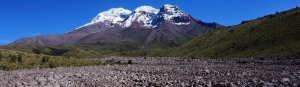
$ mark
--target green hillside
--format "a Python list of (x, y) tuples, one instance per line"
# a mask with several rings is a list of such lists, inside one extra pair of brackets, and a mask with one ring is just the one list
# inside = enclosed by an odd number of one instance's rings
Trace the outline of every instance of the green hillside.
[(111, 56), (117, 55), (121, 54), (125, 52), (129, 52), (134, 50), (138, 50), (141, 48), (139, 48), (134, 44), (127, 41), (123, 41), (119, 42), (109, 42), (105, 43), (103, 42), (87, 44), (70, 44), (54, 46), (50, 46), (32, 45), (8, 45), (0, 47), (0, 48), (24, 52), (34, 54), (50, 55), (55, 56), (69, 57), (78, 58), (95, 58)]
[(260, 17), (254, 20), (243, 21), (238, 25), (226, 28), (218, 29), (207, 32), (190, 41), (178, 48), (174, 48), (174, 50), (168, 55), (173, 56), (196, 56), (210, 58), (229, 58), (252, 57), (274, 57), (285, 56), (283, 57), (292, 56), (300, 56), (300, 8), (297, 7), (290, 10), (282, 12), (276, 12), (275, 14), (267, 15), (263, 17)]

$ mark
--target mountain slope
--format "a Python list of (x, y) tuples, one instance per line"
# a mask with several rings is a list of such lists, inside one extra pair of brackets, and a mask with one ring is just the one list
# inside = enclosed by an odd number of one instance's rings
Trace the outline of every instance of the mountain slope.
[(70, 44), (53, 46), (49, 46), (33, 45), (11, 45), (1, 46), (0, 49), (5, 49), (19, 51), (27, 53), (43, 55), (62, 56), (66, 57), (81, 58), (95, 58), (106, 57), (111, 55), (115, 55), (140, 49), (135, 46), (137, 45), (127, 41), (121, 41), (119, 42), (101, 42), (90, 44)]
[(168, 45), (176, 46), (180, 45), (197, 36), (208, 30), (218, 28), (223, 26), (216, 23), (206, 23), (196, 19), (180, 10), (177, 6), (167, 4), (160, 7), (160, 9), (156, 9), (150, 6), (141, 6), (132, 11), (122, 8), (113, 8), (106, 11), (100, 13), (88, 23), (64, 34), (58, 35), (46, 35), (27, 38), (20, 39), (10, 44), (31, 44), (48, 46), (49, 45), (74, 44), (82, 44), (102, 42), (110, 42), (129, 41), (135, 44), (140, 47), (168, 47)]
[(213, 58), (220, 58), (243, 57), (262, 57), (295, 56), (300, 56), (300, 13), (300, 8), (292, 8), (294, 9), (282, 12), (261, 17), (257, 19), (249, 21), (242, 21), (242, 23), (236, 26), (209, 31), (190, 41), (173, 51), (170, 55), (175, 56), (195, 56)]

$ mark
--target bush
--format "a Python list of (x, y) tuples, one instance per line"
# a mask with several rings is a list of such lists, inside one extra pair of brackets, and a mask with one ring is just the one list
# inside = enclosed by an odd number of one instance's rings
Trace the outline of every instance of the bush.
[(245, 21), (247, 20), (243, 21), (239, 24), (244, 24), (250, 21)]
[(128, 60), (127, 64), (128, 63), (129, 64), (133, 64), (132, 60)]
[(52, 62), (50, 62), (49, 65), (50, 68), (56, 68), (58, 65), (56, 63)]
[(274, 18), (276, 16), (274, 14), (270, 14), (269, 16), (270, 18)]
[(44, 56), (42, 60), (42, 63), (44, 63), (48, 62), (49, 58), (48, 60), (48, 57)]
[(23, 62), (22, 56), (20, 55), (18, 55), (18, 62)]
[(10, 62), (14, 63), (17, 62), (17, 56), (15, 55), (9, 55), (10, 59), (11, 57)]
[(118, 64), (122, 64), (122, 62), (120, 61), (115, 62)]

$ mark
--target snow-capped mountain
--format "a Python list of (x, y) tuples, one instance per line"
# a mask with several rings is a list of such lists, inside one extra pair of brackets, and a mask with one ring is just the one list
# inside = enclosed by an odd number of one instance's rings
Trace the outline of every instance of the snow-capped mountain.
[(179, 25), (188, 25), (190, 23), (191, 19), (188, 14), (187, 14), (182, 11), (176, 6), (168, 4), (164, 4), (166, 5), (163, 5), (160, 9), (159, 13), (156, 16), (153, 22), (152, 21), (152, 25), (158, 25), (162, 22), (164, 21), (168, 21), (174, 24)]
[[(120, 8), (112, 8), (106, 11), (100, 13), (89, 22), (75, 29), (76, 30), (86, 26), (94, 24), (100, 22), (104, 22), (106, 27), (112, 27), (117, 24), (118, 25), (122, 26), (123, 25), (123, 21), (129, 17), (132, 12), (132, 11), (119, 7)], [(75, 31), (73, 30), (69, 31), (67, 32), (70, 32)]]
[(134, 11), (124, 23), (124, 26), (122, 27), (129, 27), (134, 23), (132, 22), (137, 22), (137, 23), (142, 25), (143, 26), (147, 27), (149, 28), (154, 26), (150, 24), (152, 23), (154, 17), (155, 17), (159, 10), (154, 8), (150, 6), (141, 6), (137, 8)]
[(123, 8), (112, 8), (107, 11), (102, 12), (100, 13), (88, 23), (85, 25), (88, 25), (99, 22), (106, 22), (108, 25), (109, 23), (122, 25), (123, 21), (132, 13), (131, 11)]
[(105, 24), (107, 28), (108, 27), (114, 27), (116, 24), (121, 26), (124, 28), (133, 26), (137, 27), (141, 27), (154, 28), (164, 21), (168, 21), (174, 24), (179, 25), (188, 25), (191, 19), (188, 17), (189, 15), (180, 10), (177, 6), (169, 4), (165, 4), (159, 9), (149, 6), (141, 6), (137, 8), (133, 11), (128, 10), (123, 8), (113, 8), (108, 10), (100, 13), (88, 23), (75, 29), (75, 30), (83, 27), (86, 26), (101, 22)]
[(122, 8), (112, 8), (106, 11), (101, 12), (89, 22), (64, 34), (58, 35), (47, 35), (39, 36), (28, 38), (20, 39), (10, 44), (29, 44), (48, 45), (71, 44), (89, 43), (104, 42), (108, 42), (129, 41), (138, 44), (143, 47), (153, 44), (166, 46), (173, 45), (179, 45), (184, 43), (190, 40), (208, 30), (214, 29), (223, 26), (216, 23), (206, 23), (199, 20), (195, 19), (190, 15), (180, 10), (178, 6), (166, 4), (157, 9), (146, 5), (138, 7), (132, 11)]

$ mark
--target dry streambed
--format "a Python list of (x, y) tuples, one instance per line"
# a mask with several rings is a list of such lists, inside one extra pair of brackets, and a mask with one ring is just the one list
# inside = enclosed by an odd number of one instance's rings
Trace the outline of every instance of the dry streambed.
[(203, 87), (207, 86), (224, 87), (228, 86), (232, 87), (251, 86), (277, 86), (282, 87), (286, 86), (295, 87), (300, 87), (300, 59), (294, 58), (288, 58), (266, 59), (262, 58), (244, 59), (213, 59), (191, 58), (169, 58), (165, 57), (161, 58), (121, 58), (113, 57), (111, 58), (96, 59), (99, 60), (108, 60), (115, 59), (113, 61), (126, 62), (131, 59), (134, 64), (128, 65), (113, 65), (97, 66), (75, 67), (62, 67), (50, 69), (28, 69), (12, 71), (0, 71), (0, 87), (10, 87), (14, 86), (27, 87), (45, 86), (52, 87), (84, 87), (89, 86), (94, 87), (101, 86), (99, 87), (124, 86), (130, 87), (135, 86), (153, 86), (176, 87)]

